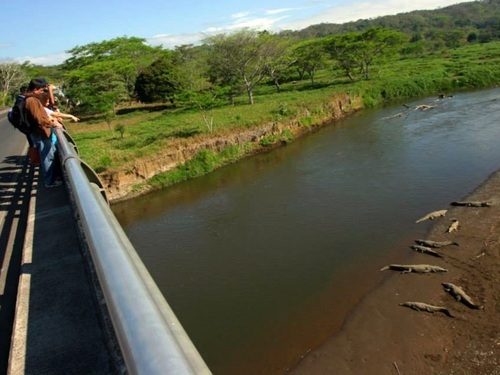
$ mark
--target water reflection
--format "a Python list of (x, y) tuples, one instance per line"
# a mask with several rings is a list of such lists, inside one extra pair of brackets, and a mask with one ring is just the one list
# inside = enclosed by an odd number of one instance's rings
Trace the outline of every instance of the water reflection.
[(428, 224), (415, 225), (415, 219), (464, 196), (499, 166), (500, 150), (497, 145), (500, 133), (496, 114), (500, 108), (500, 89), (465, 93), (438, 102), (432, 97), (407, 104), (412, 108), (419, 104), (431, 104), (437, 106), (427, 111), (408, 110), (404, 116), (394, 116), (404, 108), (396, 105), (374, 111), (366, 111), (268, 154), (256, 156), (203, 177), (112, 207), (149, 270), (213, 372), (219, 374), (281, 374), (311, 348), (315, 347), (339, 329), (346, 315), (362, 296), (379, 282), (383, 276), (378, 270), (389, 261), (401, 261), (411, 253), (407, 246), (416, 238), (423, 236)]

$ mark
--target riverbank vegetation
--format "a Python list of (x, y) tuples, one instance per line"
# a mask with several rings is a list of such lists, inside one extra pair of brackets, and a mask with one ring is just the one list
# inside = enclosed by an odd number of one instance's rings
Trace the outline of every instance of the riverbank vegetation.
[[(170, 50), (149, 46), (139, 37), (125, 37), (76, 47), (68, 51), (72, 56), (60, 66), (46, 67), (9, 63), (1, 63), (2, 99), (5, 103), (27, 77), (46, 76), (59, 87), (61, 106), (65, 112), (77, 113), (84, 121), (66, 126), (78, 145), (82, 158), (99, 173), (109, 176), (116, 171), (139, 174), (141, 178), (160, 187), (202, 174), (254, 152), (292, 141), (294, 134), (285, 125), (308, 127), (317, 126), (332, 116), (332, 100), (339, 94), (351, 99), (340, 104), (340, 111), (347, 113), (360, 107), (373, 107), (388, 101), (494, 86), (500, 81), (500, 0), (483, 0), (464, 3), (431, 11), (419, 11), (338, 25), (329, 24), (313, 25), (303, 30), (274, 33), (245, 29), (234, 33), (209, 36), (200, 46), (186, 45)], [(162, 153), (167, 154), (171, 164), (159, 159), (154, 171), (136, 172), (138, 162), (147, 163)], [(252, 141), (222, 142), (223, 138), (253, 129)], [(210, 148), (205, 147), (209, 138), (225, 144)], [(272, 131), (258, 132), (262, 127), (273, 123)], [(167, 175), (149, 178), (167, 170)]]

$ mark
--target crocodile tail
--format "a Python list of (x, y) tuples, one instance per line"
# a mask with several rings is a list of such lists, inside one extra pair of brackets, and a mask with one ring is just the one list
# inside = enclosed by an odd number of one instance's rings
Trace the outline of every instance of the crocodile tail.
[(442, 311), (444, 314), (452, 318), (454, 318), (454, 317), (448, 309), (444, 308), (443, 307)]
[(476, 310), (484, 309), (484, 306), (478, 305), (474, 304), (476, 303), (470, 302), (466, 302), (467, 306), (472, 309), (478, 309)]

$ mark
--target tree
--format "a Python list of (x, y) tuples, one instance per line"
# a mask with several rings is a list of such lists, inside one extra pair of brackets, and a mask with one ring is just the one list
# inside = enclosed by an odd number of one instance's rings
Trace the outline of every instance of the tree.
[(467, 38), (467, 42), (472, 43), (473, 43), (477, 42), (478, 38), (478, 36), (477, 32), (473, 31), (472, 31), (468, 34)]
[(80, 103), (79, 107), (81, 112), (97, 113), (101, 113), (113, 110), (114, 112), (117, 103), (125, 101), (129, 98), (126, 92), (125, 84), (117, 73), (118, 63), (111, 61), (100, 61), (80, 69), (69, 72), (66, 77), (68, 86), (67, 90), (67, 94), (73, 102)]
[(0, 105), (4, 106), (8, 104), (10, 99), (12, 95), (19, 92), (20, 86), (24, 83), (27, 78), (24, 66), (9, 60), (5, 60), (0, 63)]
[(182, 97), (183, 100), (193, 106), (197, 107), (201, 112), (203, 120), (209, 132), (212, 133), (214, 129), (214, 118), (213, 109), (217, 107), (221, 107), (223, 104), (221, 97), (225, 96), (229, 88), (216, 87), (200, 91), (190, 90), (183, 92)]
[(370, 67), (377, 61), (396, 53), (406, 39), (405, 34), (395, 31), (378, 27), (379, 28), (371, 28), (363, 32), (343, 34), (333, 37), (326, 41), (325, 48), (330, 54), (332, 58), (339, 62), (340, 66), (344, 69), (349, 78), (353, 80), (354, 69), (359, 68), (365, 79), (369, 79)]
[(281, 86), (280, 82), (284, 75), (290, 68), (295, 63), (295, 59), (292, 55), (291, 42), (289, 38), (282, 38), (275, 35), (271, 35), (269, 41), (270, 47), (273, 51), (274, 58), (269, 58), (266, 63), (264, 70), (265, 74), (271, 79), (275, 86), (278, 93), (281, 92)]
[(325, 52), (323, 43), (321, 39), (313, 39), (313, 40), (301, 42), (294, 48), (293, 55), (295, 60), (294, 64), (300, 72), (304, 72), (300, 75), (302, 80), (304, 73), (308, 73), (311, 81), (311, 85), (314, 86), (314, 79), (316, 70), (325, 64)]
[(161, 52), (161, 47), (151, 47), (146, 45), (144, 39), (133, 37), (122, 37), (98, 43), (92, 43), (82, 46), (78, 46), (68, 51), (72, 56), (63, 63), (63, 69), (67, 72), (66, 76), (69, 93), (74, 101), (79, 101), (92, 112), (102, 112), (114, 107), (120, 102), (131, 101), (134, 96), (135, 81), (138, 75), (143, 69), (151, 64)]
[(139, 74), (135, 83), (135, 88), (139, 100), (146, 103), (159, 102), (164, 102), (168, 100), (174, 105), (174, 95), (179, 87), (178, 78), (176, 74), (176, 68), (170, 57), (162, 57), (154, 62)]
[(341, 68), (352, 82), (354, 79), (354, 69), (359, 66), (355, 55), (356, 45), (356, 34), (350, 33), (348, 34), (340, 35), (329, 38), (325, 43), (325, 49), (330, 55), (333, 60), (337, 61)]
[(208, 72), (207, 72), (209, 81), (212, 86), (227, 87), (227, 96), (231, 105), (234, 105), (234, 96), (240, 93), (241, 86), (237, 70), (232, 66), (231, 62), (226, 55), (216, 53), (218, 48), (213, 45), (207, 58)]
[(371, 28), (361, 34), (358, 38), (357, 47), (355, 50), (355, 55), (360, 63), (361, 71), (365, 78), (365, 79), (369, 79), (369, 71), (375, 60), (385, 58), (396, 53), (398, 48), (400, 48), (407, 38), (407, 36), (399, 32), (382, 28)]
[(465, 43), (463, 43), (466, 39), (466, 37), (463, 31), (459, 30), (453, 30), (455, 31), (451, 31), (443, 33), (443, 38), (447, 47), (450, 48), (456, 48)]
[(211, 48), (208, 64), (209, 64), (213, 82), (217, 82), (219, 86), (229, 86), (233, 87), (238, 84), (242, 83), (246, 90), (250, 104), (254, 104), (253, 89), (256, 84), (262, 80), (266, 73), (266, 67), (268, 67), (272, 60), (279, 57), (282, 50), (278, 48), (273, 36), (267, 32), (259, 32), (248, 29), (244, 29), (229, 35), (221, 34), (206, 39), (205, 41)]
[(186, 45), (182, 45), (176, 47), (172, 55), (172, 62), (176, 67), (176, 71), (178, 78), (179, 88), (182, 90), (206, 90), (213, 86), (209, 81), (209, 68), (207, 63), (209, 48), (204, 45), (200, 46)]

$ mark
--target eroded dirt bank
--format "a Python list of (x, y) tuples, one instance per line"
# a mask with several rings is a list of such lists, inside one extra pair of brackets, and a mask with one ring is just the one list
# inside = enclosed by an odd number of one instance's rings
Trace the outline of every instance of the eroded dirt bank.
[[(411, 256), (411, 264), (431, 264), (446, 268), (448, 272), (424, 274), (402, 274), (396, 271), (384, 271), (390, 273), (384, 283), (369, 294), (353, 311), (341, 332), (305, 357), (290, 374), (296, 375), (327, 374), (349, 375), (384, 374), (408, 375), (413, 374), (455, 374), (488, 375), (500, 374), (500, 171), (496, 171), (466, 198), (453, 196), (452, 200), (492, 202), (492, 207), (437, 207), (436, 210), (447, 209), (446, 215), (436, 220), (426, 238), (438, 241), (452, 240), (460, 244), (436, 250), (443, 254), (443, 259), (419, 253)], [(485, 307), (478, 310), (470, 308), (455, 300), (443, 289), (442, 282), (455, 284), (463, 288), (476, 303)], [(398, 305), (407, 301), (419, 301), (448, 308), (454, 318), (449, 317), (442, 313), (433, 314), (413, 310)], [(459, 219), (459, 230), (450, 233), (446, 233), (453, 219)], [(372, 265), (381, 268), (386, 265)]]
[[(302, 118), (311, 117), (310, 113), (306, 110), (295, 119), (287, 122), (277, 122), (267, 123), (252, 129), (241, 128), (214, 135), (208, 135), (198, 136), (186, 142), (181, 140), (173, 144), (162, 152), (151, 157), (137, 160), (126, 169), (102, 172), (99, 177), (103, 184), (109, 200), (113, 202), (131, 198), (140, 194), (147, 193), (152, 187), (146, 186), (138, 190), (135, 187), (160, 173), (172, 170), (177, 166), (193, 158), (199, 150), (207, 149), (219, 152), (229, 145), (247, 146), (250, 151), (242, 157), (246, 157), (256, 153), (268, 151), (269, 147), (260, 147), (260, 141), (265, 137), (275, 135), (279, 136), (285, 130), (291, 132), (295, 138), (305, 135), (361, 109), (362, 103), (360, 98), (338, 93), (331, 96), (322, 109), (323, 117), (316, 119), (316, 124), (307, 126), (301, 123)], [(279, 146), (279, 142), (275, 146)]]

